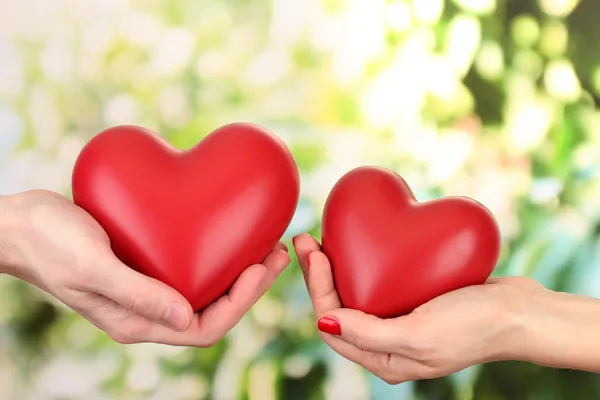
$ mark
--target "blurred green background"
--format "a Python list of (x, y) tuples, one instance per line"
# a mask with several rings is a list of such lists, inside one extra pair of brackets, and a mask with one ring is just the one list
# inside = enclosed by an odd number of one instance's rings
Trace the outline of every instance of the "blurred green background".
[[(598, 0), (177, 0), (0, 0), (0, 193), (9, 194), (32, 188), (45, 188), (69, 195), (70, 176), (77, 153), (94, 134), (116, 124), (138, 124), (159, 132), (180, 148), (189, 148), (218, 126), (237, 120), (259, 123), (276, 132), (290, 147), (301, 169), (302, 197), (286, 238), (305, 230), (319, 236), (319, 220), (325, 198), (336, 180), (351, 168), (368, 163), (392, 168), (406, 178), (420, 200), (455, 194), (471, 196), (491, 209), (501, 225), (505, 245), (495, 275), (530, 275), (550, 288), (600, 297), (600, 25)], [(295, 260), (270, 291), (217, 347), (203, 350), (151, 345), (119, 345), (49, 296), (14, 279), (0, 276), (0, 399), (192, 399), (243, 400), (534, 399), (600, 399), (600, 378), (594, 374), (548, 369), (514, 361), (471, 368), (447, 378), (389, 386), (333, 353), (320, 342), (301, 274)]]

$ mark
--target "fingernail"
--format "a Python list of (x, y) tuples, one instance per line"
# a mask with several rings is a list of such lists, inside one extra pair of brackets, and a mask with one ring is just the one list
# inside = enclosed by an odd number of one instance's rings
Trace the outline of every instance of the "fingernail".
[(339, 321), (331, 317), (324, 316), (326, 317), (321, 317), (318, 321), (318, 329), (322, 332), (337, 336), (341, 335), (341, 327)]
[(187, 308), (182, 305), (177, 303), (173, 303), (169, 308), (165, 314), (164, 319), (165, 323), (172, 328), (179, 331), (184, 331), (188, 328), (190, 321), (189, 314)]
[(292, 243), (295, 248), (296, 245), (296, 240), (298, 236), (299, 235), (295, 236), (292, 238)]

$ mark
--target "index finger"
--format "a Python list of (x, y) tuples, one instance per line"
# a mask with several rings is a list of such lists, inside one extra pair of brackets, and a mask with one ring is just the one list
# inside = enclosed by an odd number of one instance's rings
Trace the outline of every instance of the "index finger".
[(310, 235), (306, 233), (302, 233), (293, 238), (293, 243), (299, 264), (308, 290), (310, 291), (310, 288), (308, 286), (308, 256), (311, 252), (321, 250), (320, 244)]
[(313, 251), (308, 254), (307, 259), (308, 288), (315, 313), (318, 318), (329, 311), (343, 307), (335, 287), (330, 263), (325, 254), (319, 251)]
[[(309, 253), (307, 258), (308, 262), (307, 268), (309, 289), (313, 306), (317, 319), (319, 319), (326, 314), (336, 315), (346, 313), (354, 314), (358, 311), (344, 309), (337, 293), (335, 286), (330, 263), (325, 254), (319, 251), (314, 251)], [(321, 338), (334, 350), (345, 358), (360, 365), (379, 376), (384, 376), (389, 373), (391, 356), (389, 351), (383, 352), (370, 351), (365, 345), (365, 348), (358, 347), (344, 336), (338, 336), (325, 333), (319, 332)], [(401, 357), (394, 355), (394, 359), (401, 359)]]

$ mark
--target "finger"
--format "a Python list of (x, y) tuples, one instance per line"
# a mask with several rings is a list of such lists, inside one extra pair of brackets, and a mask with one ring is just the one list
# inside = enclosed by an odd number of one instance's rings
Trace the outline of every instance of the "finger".
[(320, 318), (317, 324), (321, 337), (326, 344), (345, 358), (362, 366), (389, 383), (395, 384), (414, 379), (420, 375), (420, 367), (417, 362), (397, 351), (397, 350), (407, 338), (403, 336), (403, 327), (397, 328), (394, 320), (384, 320), (357, 310), (339, 308), (329, 311)]
[(267, 274), (262, 283), (262, 291), (257, 297), (256, 301), (270, 288), (277, 278), (285, 269), (290, 263), (290, 259), (287, 246), (283, 242), (279, 242), (283, 245), (283, 249), (276, 247), (262, 263), (267, 269)]
[[(318, 325), (321, 338), (333, 349), (344, 357), (360, 365), (381, 377), (386, 377), (392, 369), (391, 360), (405, 360), (402, 355), (393, 354), (393, 350), (397, 347), (394, 334), (402, 332), (402, 328), (398, 328), (398, 332), (392, 327), (395, 320), (383, 320), (356, 310), (344, 309), (336, 291), (331, 270), (331, 266), (327, 257), (319, 251), (313, 251), (308, 256), (309, 266), (308, 270), (309, 280), (309, 289), (315, 313), (319, 319)], [(365, 324), (368, 330), (362, 330), (361, 324)], [(410, 363), (410, 359), (406, 358), (405, 363)], [(367, 325), (372, 323), (376, 324), (372, 327)], [(409, 340), (407, 334), (404, 339)]]
[(288, 252), (288, 248), (286, 244), (284, 242), (280, 241), (275, 245), (274, 250), (282, 250), (286, 252)]
[(308, 288), (307, 278), (308, 258), (308, 254), (314, 251), (320, 251), (321, 247), (317, 241), (313, 237), (306, 233), (303, 233), (293, 238), (293, 243), (298, 260), (300, 266)]
[[(394, 381), (395, 384), (407, 379), (402, 374), (403, 371), (398, 371), (397, 364), (410, 364), (410, 360), (398, 355), (392, 354), (385, 352), (374, 352), (358, 348), (338, 336), (320, 332), (321, 339), (341, 356), (363, 367), (388, 382)], [(395, 379), (390, 379), (393, 373)], [(407, 374), (411, 371), (406, 371)]]
[[(104, 331), (114, 340), (123, 344), (132, 344), (137, 343), (152, 342), (171, 345), (191, 345), (197, 331), (198, 321), (198, 315), (194, 314), (190, 327), (184, 332), (176, 331), (167, 327), (148, 318), (126, 309), (110, 299), (98, 296), (98, 299), (86, 302), (86, 307), (73, 308), (98, 328)], [(91, 303), (99, 304), (99, 306), (92, 306)]]
[(90, 290), (114, 301), (125, 309), (154, 321), (158, 322), (178, 331), (185, 331), (190, 325), (193, 313), (191, 305), (178, 291), (159, 281), (139, 273), (130, 268), (111, 255), (101, 260), (96, 268), (97, 273), (93, 278), (94, 283), (90, 285)]
[(135, 313), (119, 312), (94, 312), (89, 319), (94, 320), (94, 324), (107, 332), (116, 340), (122, 343), (132, 343), (151, 342), (179, 346), (210, 347), (216, 344), (244, 315), (247, 311), (260, 297), (289, 263), (289, 256), (282, 250), (274, 250), (265, 260), (264, 264), (257, 264), (249, 267), (243, 272), (227, 294), (208, 307), (200, 314), (193, 314), (189, 328), (183, 332), (175, 331)]
[(320, 331), (335, 336), (359, 349), (373, 352), (392, 353), (401, 352), (412, 339), (408, 327), (410, 323), (410, 317), (401, 317), (394, 319), (382, 319), (357, 310), (340, 308), (326, 312), (326, 314), (319, 318), (318, 327)]
[(307, 264), (308, 286), (312, 303), (317, 319), (327, 312), (342, 307), (339, 297), (335, 289), (331, 267), (328, 259), (321, 251), (313, 251), (307, 255)]
[(220, 338), (236, 325), (250, 308), (254, 305), (273, 283), (279, 274), (289, 265), (290, 259), (288, 254), (282, 250), (274, 250), (265, 260), (262, 264), (253, 265), (246, 269), (234, 284), (228, 294), (222, 297), (205, 309), (200, 316), (199, 325), (200, 335), (211, 339)]

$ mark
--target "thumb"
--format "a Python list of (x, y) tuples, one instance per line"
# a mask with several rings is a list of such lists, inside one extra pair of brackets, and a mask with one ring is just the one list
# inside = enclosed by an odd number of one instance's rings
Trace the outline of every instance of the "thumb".
[(328, 312), (324, 315), (320, 317), (317, 324), (320, 331), (329, 334), (334, 335), (361, 350), (374, 352), (389, 353), (396, 352), (407, 339), (408, 335), (406, 329), (400, 322), (404, 317), (393, 319), (381, 319), (357, 310), (349, 309), (336, 309)]
[(103, 275), (101, 279), (105, 282), (96, 289), (98, 293), (114, 301), (124, 308), (162, 324), (179, 331), (184, 331), (189, 327), (193, 313), (191, 305), (180, 293), (162, 282), (146, 276), (128, 267), (113, 256), (107, 262), (106, 258), (102, 267)]

